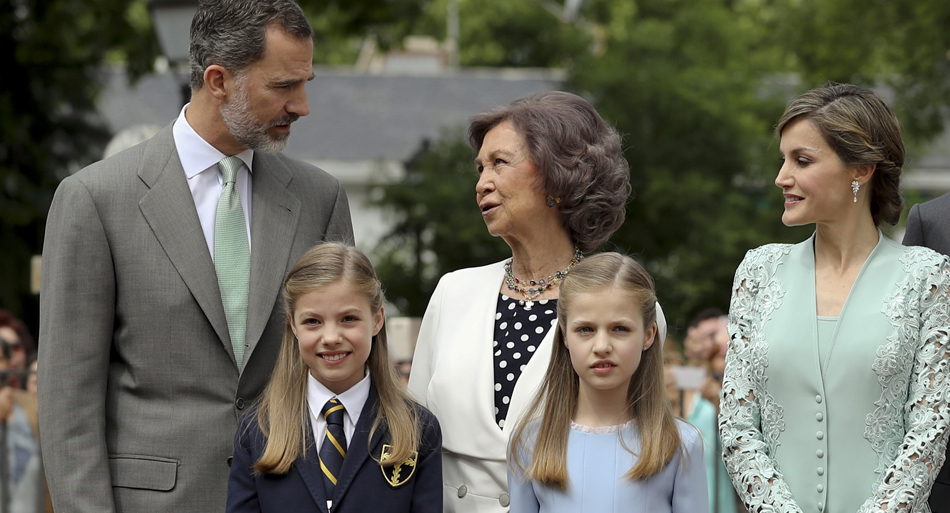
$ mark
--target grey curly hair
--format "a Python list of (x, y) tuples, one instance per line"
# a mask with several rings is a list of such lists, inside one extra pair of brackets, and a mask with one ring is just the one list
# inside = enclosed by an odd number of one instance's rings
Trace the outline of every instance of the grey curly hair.
[(551, 91), (533, 95), (475, 116), (471, 119), (468, 134), (469, 142), (476, 153), (480, 150), (486, 134), (493, 128), (506, 121), (511, 122), (525, 140), (530, 158), (541, 175), (541, 188), (547, 195), (562, 199), (557, 207), (573, 242), (585, 253), (593, 250), (611, 236), (622, 224), (625, 218), (626, 204), (631, 193), (629, 166), (622, 153), (621, 137), (618, 132), (604, 121), (590, 103), (578, 96), (567, 92)]

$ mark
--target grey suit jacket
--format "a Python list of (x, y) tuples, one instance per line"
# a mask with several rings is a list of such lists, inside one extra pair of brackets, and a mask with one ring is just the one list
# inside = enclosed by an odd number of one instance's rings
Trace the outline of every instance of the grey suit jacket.
[(58, 186), (49, 215), (44, 248), (39, 345), (40, 418), (42, 451), (55, 510), (66, 512), (213, 512), (225, 509), (232, 442), (238, 417), (260, 393), (274, 365), (282, 338), (285, 315), (280, 304), (281, 283), (290, 267), (306, 249), (323, 240), (353, 241), (347, 197), (339, 181), (317, 168), (279, 155), (254, 153), (250, 288), (244, 365), (242, 370), (235, 363), (215, 271), (169, 125), (152, 139), (68, 177)]
[[(925, 246), (946, 255), (950, 255), (950, 193), (924, 203), (913, 205), (908, 215), (905, 235), (903, 241), (903, 245)], [(947, 451), (947, 459), (937, 477), (930, 496), (929, 503), (933, 513), (950, 513), (950, 450)]]

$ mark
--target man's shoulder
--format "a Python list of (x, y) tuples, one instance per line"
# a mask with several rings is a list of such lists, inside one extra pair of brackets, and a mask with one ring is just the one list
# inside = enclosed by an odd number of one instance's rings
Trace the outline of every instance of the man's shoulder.
[(939, 219), (942, 223), (950, 211), (950, 192), (939, 197), (917, 205), (922, 221), (930, 221)]
[(262, 153), (258, 157), (263, 168), (267, 170), (272, 170), (276, 167), (285, 170), (290, 173), (294, 181), (300, 180), (302, 182), (308, 184), (315, 184), (325, 187), (329, 184), (340, 185), (340, 180), (331, 174), (319, 167), (310, 163), (288, 156), (282, 153), (272, 153), (268, 154)]
[[(170, 136), (170, 126), (166, 135), (165, 130), (148, 139), (108, 157), (90, 164), (80, 170), (73, 175), (76, 179), (87, 185), (94, 184), (102, 184), (107, 187), (115, 185), (134, 178), (138, 173), (141, 165), (147, 154), (156, 155), (155, 150), (162, 149), (161, 153), (170, 157), (175, 151), (174, 143)], [(164, 141), (166, 146), (162, 147)]]

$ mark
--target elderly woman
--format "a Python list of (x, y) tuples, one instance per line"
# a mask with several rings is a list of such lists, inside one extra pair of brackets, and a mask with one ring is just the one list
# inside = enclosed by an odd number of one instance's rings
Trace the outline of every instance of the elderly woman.
[[(628, 165), (622, 156), (619, 133), (607, 125), (589, 103), (574, 94), (546, 91), (472, 118), (468, 138), (477, 155), (475, 162), (479, 175), (475, 197), (489, 233), (502, 238), (512, 250), (511, 259), (486, 266), (461, 270), (442, 276), (423, 318), (408, 386), (416, 399), (439, 417), (443, 432), (444, 503), (446, 512), (507, 512), (506, 449), (509, 436), (537, 391), (550, 359), (559, 283), (582, 257), (607, 239), (623, 222), (630, 189)], [(658, 317), (665, 338), (665, 322), (660, 311)]]
[(925, 512), (932, 483), (944, 458), (950, 412), (947, 401), (950, 394), (950, 269), (948, 259), (927, 248), (901, 246), (884, 236), (877, 226), (897, 223), (902, 209), (899, 183), (904, 154), (899, 124), (892, 111), (876, 93), (852, 85), (835, 85), (810, 91), (790, 103), (776, 128), (784, 161), (775, 182), (784, 194), (784, 225), (816, 224), (815, 234), (801, 244), (770, 244), (750, 251), (736, 272), (730, 314), (730, 343), (727, 355), (719, 421), (726, 466), (735, 487), (750, 512)]

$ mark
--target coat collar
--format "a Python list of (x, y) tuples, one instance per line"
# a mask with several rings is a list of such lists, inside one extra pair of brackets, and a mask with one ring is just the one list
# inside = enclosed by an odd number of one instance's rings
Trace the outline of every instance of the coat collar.
[[(208, 319), (228, 353), (234, 358), (214, 265), (207, 247), (181, 161), (175, 148), (172, 125), (168, 125), (147, 143), (137, 174), (149, 189), (140, 202), (140, 210), (164, 250)], [(251, 225), (252, 249), (246, 337), (248, 348), (245, 354), (244, 364), (250, 359), (274, 309), (289, 261), (299, 219), (300, 201), (290, 190), (293, 174), (282, 156), (254, 152), (253, 206)]]

